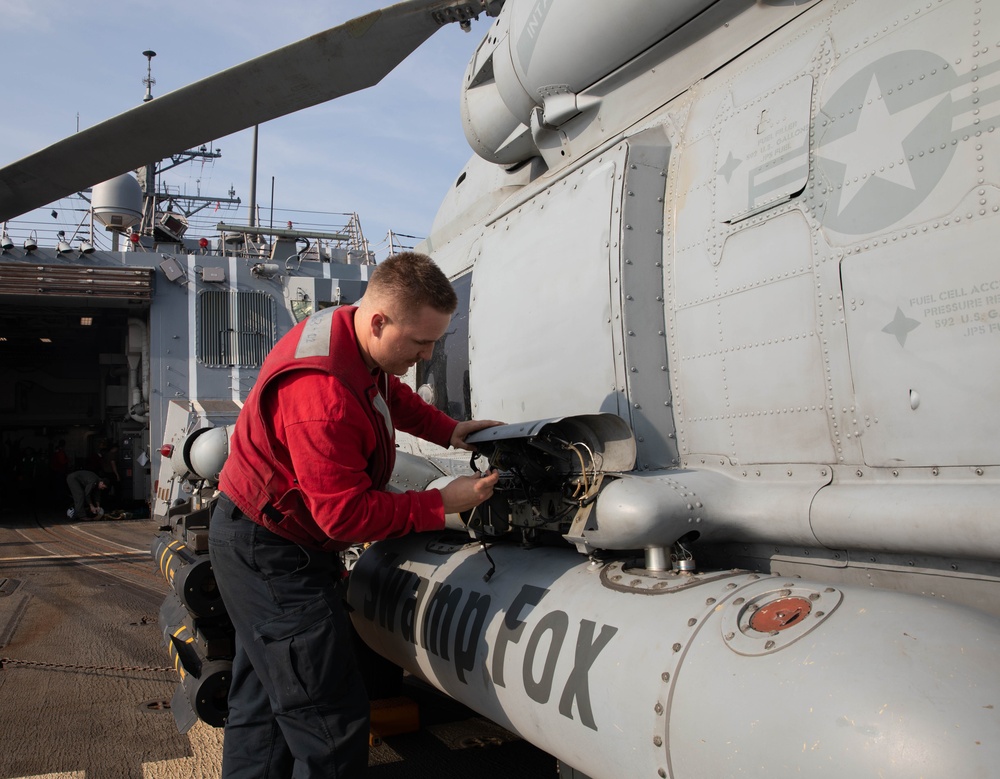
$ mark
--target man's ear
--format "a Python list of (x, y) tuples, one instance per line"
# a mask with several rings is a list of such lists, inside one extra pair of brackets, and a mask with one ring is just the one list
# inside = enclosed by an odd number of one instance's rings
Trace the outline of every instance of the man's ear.
[(372, 334), (376, 337), (381, 337), (386, 321), (385, 315), (378, 311), (372, 313), (370, 321), (370, 326)]

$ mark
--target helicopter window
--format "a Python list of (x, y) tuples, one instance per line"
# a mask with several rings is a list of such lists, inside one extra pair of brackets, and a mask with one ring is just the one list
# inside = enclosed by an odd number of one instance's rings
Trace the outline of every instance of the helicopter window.
[(267, 293), (255, 291), (239, 292), (209, 290), (199, 293), (197, 311), (198, 359), (208, 367), (230, 367), (259, 368), (275, 341), (276, 326), (273, 300)]
[(453, 287), (458, 298), (458, 305), (449, 327), (445, 334), (436, 344), (431, 360), (419, 363), (417, 367), (417, 385), (419, 394), (428, 402), (458, 420), (471, 419), (471, 387), (469, 379), (469, 362), (468, 349), (471, 272), (453, 280)]

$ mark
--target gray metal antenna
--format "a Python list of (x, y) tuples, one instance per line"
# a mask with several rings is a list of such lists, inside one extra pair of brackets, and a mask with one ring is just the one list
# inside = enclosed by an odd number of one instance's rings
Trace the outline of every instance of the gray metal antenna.
[(143, 99), (143, 102), (150, 102), (153, 98), (151, 88), (156, 82), (151, 73), (151, 59), (156, 56), (156, 52), (151, 50), (147, 50), (142, 53), (147, 59), (147, 76), (141, 81), (146, 87), (146, 93)]
[[(147, 226), (152, 233), (152, 227), (155, 210), (155, 186), (156, 162), (148, 162), (143, 169), (144, 173), (142, 182), (144, 195), (144, 212), (140, 232)], [(151, 88), (156, 82), (151, 73), (151, 62), (156, 53), (151, 50), (147, 50), (142, 53), (147, 59), (147, 76), (142, 80), (146, 87), (146, 92), (142, 102), (147, 103), (153, 100)]]

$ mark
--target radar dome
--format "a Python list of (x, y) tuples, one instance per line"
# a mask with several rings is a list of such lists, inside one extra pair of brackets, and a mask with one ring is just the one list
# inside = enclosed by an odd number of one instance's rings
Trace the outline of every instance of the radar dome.
[(124, 230), (140, 221), (142, 214), (142, 190), (137, 180), (129, 174), (124, 174), (94, 186), (92, 193), (92, 208), (95, 218), (109, 229)]

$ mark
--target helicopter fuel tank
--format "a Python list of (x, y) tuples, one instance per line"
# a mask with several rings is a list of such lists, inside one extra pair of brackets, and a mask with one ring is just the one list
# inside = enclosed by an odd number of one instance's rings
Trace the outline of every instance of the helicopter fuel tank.
[(488, 562), (479, 545), (458, 534), (445, 533), (379, 542), (366, 551), (352, 571), (348, 598), (357, 630), (370, 646), (411, 673), (592, 776), (723, 777), (746, 771), (755, 776), (946, 776), (959, 764), (965, 776), (988, 776), (1000, 758), (995, 706), (1000, 694), (1000, 679), (995, 672), (995, 650), (1000, 634), (996, 621), (977, 611), (889, 591), (827, 585), (794, 578), (735, 570), (654, 572), (619, 561), (588, 560), (567, 549), (496, 544), (488, 549), (497, 573), (484, 583)]

